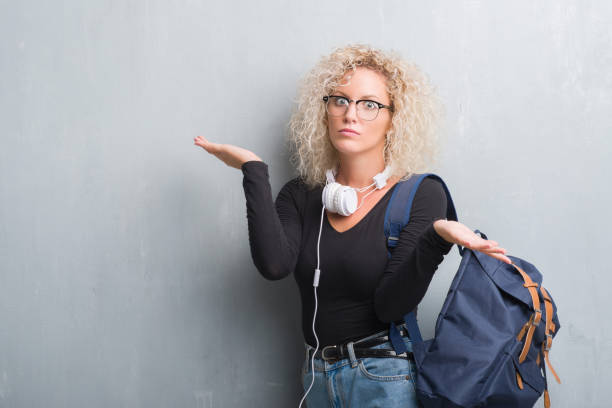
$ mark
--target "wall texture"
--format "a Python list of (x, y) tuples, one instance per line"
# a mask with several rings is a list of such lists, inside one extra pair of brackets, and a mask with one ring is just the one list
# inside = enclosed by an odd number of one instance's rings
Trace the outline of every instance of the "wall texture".
[[(250, 258), (241, 172), (223, 165), (192, 142), (196, 134), (253, 150), (269, 164), (274, 195), (295, 174), (288, 163), (285, 129), (299, 79), (319, 57), (337, 46), (356, 41), (397, 50), (421, 66), (437, 86), (447, 108), (447, 131), (436, 172), (446, 180), (463, 224), (482, 230), (516, 256), (532, 261), (544, 274), (545, 284), (558, 304), (562, 327), (550, 355), (564, 385), (550, 384), (553, 407), (606, 407), (612, 360), (612, 323), (606, 312), (611, 280), (607, 257), (610, 234), (612, 128), (612, 5), (605, 1), (353, 1), (265, 2), (159, 1), (25, 1), (0, 3), (0, 407), (295, 407), (300, 399), (299, 370), (303, 357), (298, 294), (293, 277), (275, 283), (261, 279)], [(419, 312), (424, 333), (428, 336), (460, 259), (454, 247), (439, 269)]]

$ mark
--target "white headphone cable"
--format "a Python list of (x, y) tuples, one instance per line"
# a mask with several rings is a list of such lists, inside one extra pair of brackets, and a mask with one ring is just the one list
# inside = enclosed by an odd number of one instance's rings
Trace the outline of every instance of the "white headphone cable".
[[(365, 200), (365, 199), (367, 196), (377, 190), (376, 189), (376, 188), (374, 189), (363, 196), (362, 199), (361, 204), (357, 207), (355, 211), (359, 209), (363, 204)], [(369, 187), (373, 186), (371, 185), (372, 186), (367, 186)]]
[(312, 354), (311, 359), (311, 368), (312, 378), (311, 383), (305, 394), (302, 398), (299, 404), (298, 408), (300, 408), (307, 395), (311, 389), (314, 383), (314, 358), (319, 346), (319, 341), (315, 329), (315, 324), (316, 316), (318, 305), (317, 292), (317, 288), (319, 284), (320, 270), (320, 264), (319, 249), (322, 227), (325, 210), (325, 205), (323, 205), (321, 216), (320, 227), (317, 243), (317, 267), (315, 270), (313, 281), (315, 304), (312, 326), (313, 334), (315, 338), (316, 344), (315, 350)]
[[(311, 367), (312, 378), (311, 383), (305, 394), (300, 401), (298, 408), (301, 408), (303, 402), (310, 391), (314, 383), (314, 358), (319, 346), (319, 341), (316, 334), (315, 325), (317, 311), (318, 307), (317, 288), (319, 286), (320, 270), (320, 252), (319, 250), (322, 227), (325, 211), (325, 204), (323, 204), (321, 214), (319, 235), (317, 241), (317, 267), (314, 274), (313, 283), (315, 306), (312, 325), (312, 329), (316, 344), (315, 350), (312, 354), (310, 363)], [(363, 204), (367, 196), (377, 190), (376, 188), (369, 192), (362, 198), (362, 203), (356, 209), (360, 208)], [(375, 185), (376, 183), (370, 185), (356, 190), (362, 192)]]
[(365, 191), (371, 187), (377, 184), (375, 182), (367, 186), (360, 188), (351, 187), (353, 188), (353, 189), (359, 192), (361, 192)]

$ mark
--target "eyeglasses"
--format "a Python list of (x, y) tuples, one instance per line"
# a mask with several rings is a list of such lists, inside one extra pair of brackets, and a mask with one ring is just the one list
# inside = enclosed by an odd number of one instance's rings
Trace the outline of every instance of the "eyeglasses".
[(331, 116), (341, 116), (345, 115), (351, 102), (355, 102), (356, 106), (357, 116), (363, 120), (370, 121), (375, 120), (381, 108), (386, 108), (393, 112), (393, 107), (371, 100), (360, 100), (354, 101), (345, 97), (332, 95), (330, 96), (324, 96), (322, 100), (326, 102), (326, 111)]

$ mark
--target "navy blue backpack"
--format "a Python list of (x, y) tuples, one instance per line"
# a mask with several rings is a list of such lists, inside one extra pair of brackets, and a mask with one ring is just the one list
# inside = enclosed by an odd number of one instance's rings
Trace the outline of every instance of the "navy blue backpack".
[[(546, 364), (559, 384), (559, 378), (550, 363), (548, 355), (553, 339), (560, 327), (555, 303), (542, 285), (542, 275), (532, 264), (522, 259), (510, 255), (513, 264), (507, 264), (480, 252), (457, 246), (462, 259), (437, 320), (433, 339), (423, 341), (416, 321), (416, 308), (403, 317), (412, 343), (417, 372), (415, 383), (418, 400), (424, 408), (494, 407), (532, 407), (544, 392), (545, 408), (551, 406), (547, 389)], [(440, 181), (447, 195), (447, 219), (457, 221), (457, 215), (448, 189), (440, 177), (431, 173), (413, 175), (396, 186), (386, 210), (384, 227), (390, 257), (392, 248), (396, 246), (400, 231), (408, 223), (413, 199), (422, 180), (428, 176)], [(394, 322), (390, 326), (390, 339), (396, 352), (400, 354), (408, 351)], [(485, 239), (485, 233), (475, 230)]]

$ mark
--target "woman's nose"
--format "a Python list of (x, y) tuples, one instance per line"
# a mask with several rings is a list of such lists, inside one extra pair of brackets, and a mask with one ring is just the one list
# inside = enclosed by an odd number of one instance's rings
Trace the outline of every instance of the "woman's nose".
[(344, 116), (346, 121), (356, 121), (357, 117), (357, 108), (355, 103), (351, 102), (347, 108), (346, 112)]

